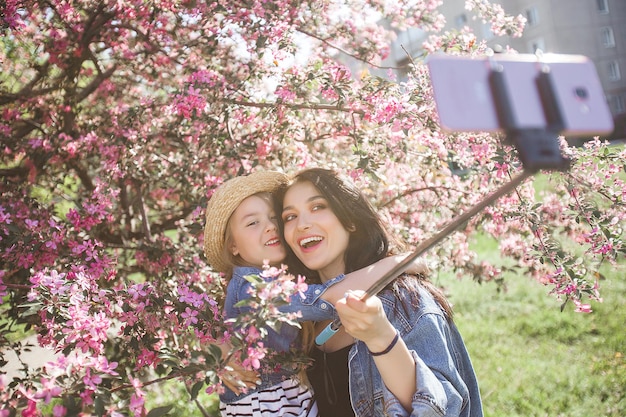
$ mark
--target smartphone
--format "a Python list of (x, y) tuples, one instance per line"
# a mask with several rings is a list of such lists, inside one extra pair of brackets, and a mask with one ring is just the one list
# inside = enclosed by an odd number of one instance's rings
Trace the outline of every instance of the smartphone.
[[(545, 54), (540, 58), (532, 54), (504, 54), (487, 57), (472, 57), (435, 54), (428, 59), (427, 63), (441, 127), (448, 131), (503, 131), (512, 124), (519, 129), (541, 129), (554, 128), (555, 113), (560, 123), (558, 131), (566, 136), (586, 136), (608, 134), (613, 131), (613, 120), (593, 62), (581, 55)], [(496, 93), (493, 83), (494, 72), (498, 72), (499, 87), (506, 91), (505, 97)], [(502, 99), (508, 102), (508, 120), (502, 120)]]

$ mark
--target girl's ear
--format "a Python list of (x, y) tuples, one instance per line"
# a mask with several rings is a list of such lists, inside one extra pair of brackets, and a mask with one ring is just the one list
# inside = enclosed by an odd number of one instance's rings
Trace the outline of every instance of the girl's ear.
[(230, 250), (233, 256), (238, 256), (239, 252), (235, 243), (234, 243), (230, 245)]
[(348, 232), (352, 232), (351, 233), (356, 231), (357, 229), (355, 225), (353, 224), (351, 224), (347, 229)]

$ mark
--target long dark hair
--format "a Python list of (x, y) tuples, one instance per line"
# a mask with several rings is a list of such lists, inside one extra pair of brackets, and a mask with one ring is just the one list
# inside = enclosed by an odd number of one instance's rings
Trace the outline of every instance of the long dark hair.
[[(282, 201), (287, 190), (294, 184), (308, 182), (315, 186), (320, 193), (327, 201), (331, 209), (346, 230), (350, 231), (349, 243), (344, 258), (347, 273), (363, 268), (387, 256), (389, 249), (388, 234), (372, 206), (358, 189), (350, 182), (342, 180), (334, 171), (318, 168), (314, 168), (299, 172), (285, 187), (277, 192), (277, 213), (282, 213)], [(294, 254), (287, 245), (287, 257), (286, 262), (292, 272), (302, 274), (311, 279), (319, 279), (317, 272), (308, 270)], [(280, 221), (281, 233), (284, 225)]]
[[(406, 252), (407, 246), (390, 234), (373, 207), (360, 190), (350, 181), (342, 179), (335, 171), (321, 168), (314, 168), (301, 171), (286, 185), (275, 193), (276, 199), (276, 213), (282, 213), (284, 196), (287, 190), (296, 183), (309, 182), (316, 187), (346, 230), (350, 231), (349, 243), (344, 258), (346, 268), (345, 273), (349, 273), (365, 267), (389, 255), (393, 252)], [(448, 318), (452, 319), (452, 307), (442, 292), (423, 276), (403, 275), (388, 285), (388, 289), (398, 292), (403, 289), (414, 295), (413, 299), (415, 303), (419, 303), (418, 288), (420, 284), (431, 293), (446, 314)], [(297, 258), (290, 247), (286, 244), (287, 254), (286, 263), (291, 273), (306, 276), (309, 281), (316, 282), (320, 281), (318, 272), (310, 270)], [(284, 235), (284, 224), (279, 220), (281, 234)]]

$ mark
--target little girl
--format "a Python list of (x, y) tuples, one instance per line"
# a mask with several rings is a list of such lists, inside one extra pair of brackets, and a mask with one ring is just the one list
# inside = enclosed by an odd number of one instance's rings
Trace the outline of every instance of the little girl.
[[(224, 273), (228, 282), (224, 307), (226, 318), (235, 318), (250, 307), (236, 307), (238, 302), (249, 297), (250, 283), (244, 277), (248, 275), (260, 275), (265, 260), (277, 267), (285, 260), (286, 251), (277, 224), (277, 219), (271, 193), (288, 182), (288, 176), (274, 171), (257, 171), (249, 175), (232, 178), (221, 185), (209, 200), (207, 207), (204, 242), (205, 256), (215, 271)], [(226, 387), (220, 398), (220, 411), (223, 416), (249, 415), (254, 416), (318, 416), (317, 404), (308, 383), (287, 366), (277, 371), (260, 373), (260, 384), (244, 393), (237, 393)], [(333, 319), (337, 317), (333, 304), (344, 296), (347, 289), (367, 289), (378, 278), (402, 260), (402, 255), (384, 259), (371, 266), (346, 275), (341, 275), (323, 284), (309, 285), (304, 298), (292, 297), (290, 305), (279, 307), (282, 312), (301, 312), (300, 321), (320, 321)], [(278, 332), (268, 329), (268, 335), (264, 340), (264, 346), (278, 352), (284, 352), (297, 345), (299, 329), (283, 323)], [(424, 272), (418, 265), (415, 272)]]

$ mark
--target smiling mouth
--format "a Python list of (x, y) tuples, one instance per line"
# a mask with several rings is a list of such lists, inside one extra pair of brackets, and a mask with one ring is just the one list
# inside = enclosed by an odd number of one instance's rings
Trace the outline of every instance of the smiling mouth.
[(323, 238), (318, 236), (313, 236), (315, 237), (308, 237), (303, 239), (299, 241), (299, 245), (303, 248), (307, 248), (311, 247), (315, 245), (323, 240)]
[(275, 245), (280, 244), (280, 240), (277, 238), (275, 238), (270, 240), (265, 243), (265, 246), (271, 246)]

